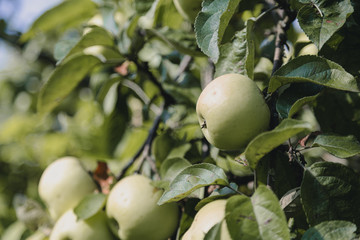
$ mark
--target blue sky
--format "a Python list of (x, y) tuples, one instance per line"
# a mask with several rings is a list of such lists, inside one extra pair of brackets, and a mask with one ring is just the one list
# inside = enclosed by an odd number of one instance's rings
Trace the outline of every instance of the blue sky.
[[(17, 1), (11, 0), (0, 0), (0, 16), (4, 16), (5, 18), (9, 17), (12, 12), (13, 14), (10, 20), (10, 26), (11, 30), (16, 30), (21, 32), (25, 31), (30, 27), (31, 23), (45, 11), (59, 3), (62, 0), (15, 0)], [(16, 5), (13, 3), (17, 3)]]
[[(45, 11), (58, 4), (62, 0), (0, 0), (0, 18), (4, 18), (9, 21), (8, 30), (13, 31), (25, 32), (31, 25), (34, 20), (38, 17)], [(12, 62), (8, 59), (12, 59), (14, 54), (14, 49), (8, 47), (5, 43), (0, 40), (0, 71), (6, 69), (7, 63)]]

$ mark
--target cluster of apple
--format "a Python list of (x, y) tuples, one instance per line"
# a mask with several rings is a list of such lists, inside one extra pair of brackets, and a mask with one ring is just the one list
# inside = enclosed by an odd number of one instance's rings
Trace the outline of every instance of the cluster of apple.
[[(105, 209), (98, 212), (93, 216), (85, 220), (79, 220), (73, 210), (84, 197), (94, 192), (97, 188), (95, 182), (82, 165), (79, 159), (72, 157), (64, 157), (55, 161), (47, 167), (41, 177), (39, 184), (39, 195), (47, 206), (50, 215), (55, 222), (50, 236), (50, 240), (70, 239), (75, 240), (104, 240), (118, 238), (125, 240), (165, 240), (172, 236), (178, 227), (179, 219), (179, 209), (177, 203), (168, 203), (159, 206), (157, 203), (163, 192), (152, 185), (150, 179), (142, 175), (133, 175), (125, 177), (115, 184), (108, 195)], [(245, 76), (238, 74), (226, 74), (215, 79), (203, 90), (198, 100), (196, 108), (200, 125), (207, 140), (215, 147), (226, 150), (237, 150), (243, 148), (251, 139), (268, 128), (270, 117), (270, 112), (261, 92), (254, 81)], [(206, 205), (197, 213), (191, 226), (183, 236), (182, 240), (201, 240), (214, 225), (224, 219), (225, 213), (226, 200), (216, 200)], [(225, 221), (222, 221), (221, 239), (231, 239)]]
[(46, 205), (51, 217), (55, 222), (49, 238), (51, 240), (61, 240), (65, 239), (80, 240), (108, 240), (120, 238), (126, 240), (135, 239), (164, 240), (169, 238), (175, 231), (178, 225), (179, 213), (178, 207), (176, 203), (165, 204), (160, 206), (156, 204), (162, 194), (162, 190), (158, 189), (151, 185), (151, 180), (143, 175), (132, 175), (124, 178), (115, 184), (108, 196), (105, 209), (98, 212), (93, 216), (84, 220), (79, 219), (74, 212), (74, 208), (78, 205), (83, 198), (92, 193), (98, 188), (92, 178), (85, 169), (79, 159), (72, 157), (63, 157), (53, 162), (46, 168), (41, 177), (39, 184), (39, 195)]
[[(172, 236), (177, 229), (179, 217), (179, 210), (176, 203), (170, 203), (159, 206), (157, 203), (163, 191), (153, 187), (150, 179), (142, 175), (131, 175), (120, 180), (112, 189), (108, 196), (105, 210), (101, 210), (91, 217), (85, 220), (79, 220), (73, 210), (84, 197), (96, 191), (96, 185), (79, 160), (74, 157), (64, 157), (55, 161), (46, 168), (40, 180), (39, 187), (39, 193), (46, 205), (50, 215), (55, 222), (49, 238), (51, 240), (61, 240), (65, 239), (78, 240), (110, 240), (119, 238), (125, 240), (165, 240)], [(217, 200), (208, 204), (198, 212), (192, 225), (184, 235), (183, 240), (203, 239), (205, 233), (224, 218), (226, 200)], [(231, 239), (224, 220), (222, 227), (222, 239)]]

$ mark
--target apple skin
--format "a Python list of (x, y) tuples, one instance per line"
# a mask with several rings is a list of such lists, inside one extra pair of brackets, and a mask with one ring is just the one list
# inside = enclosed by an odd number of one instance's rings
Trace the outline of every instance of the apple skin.
[(46, 204), (51, 217), (56, 220), (66, 211), (73, 208), (87, 195), (91, 193), (97, 188), (95, 183), (77, 158), (73, 157), (63, 157), (51, 163), (44, 171), (40, 179), (38, 187), (39, 196)]
[(222, 150), (241, 150), (256, 136), (268, 128), (270, 119), (270, 111), (261, 92), (254, 81), (247, 77), (239, 74), (225, 74), (215, 79), (208, 84), (199, 96), (196, 107), (197, 116), (205, 138), (214, 146)]
[[(182, 240), (203, 240), (206, 234), (213, 226), (221, 221), (225, 218), (225, 214), (226, 200), (216, 200), (207, 204), (199, 210), (194, 219), (189, 229), (185, 233), (182, 238)], [(221, 240), (231, 240), (231, 238), (227, 226), (225, 219), (221, 225)]]
[(309, 55), (318, 55), (318, 49), (315, 44), (311, 43), (309, 44), (304, 47), (299, 51), (298, 56)]
[(197, 15), (201, 10), (201, 8), (202, 0), (173, 0), (175, 6), (178, 11), (184, 18), (188, 20), (193, 24)]
[(93, 216), (88, 219), (84, 220), (77, 220), (77, 216), (75, 214), (72, 209), (64, 213), (58, 220), (54, 226), (50, 236), (49, 240), (61, 240), (65, 239), (84, 240), (114, 240), (115, 238), (112, 234), (107, 224), (107, 220), (105, 212), (101, 211), (97, 213)]
[(170, 238), (177, 228), (178, 223), (179, 211), (177, 204), (173, 203), (164, 204), (159, 206), (157, 203), (163, 192), (162, 190), (158, 189), (151, 185), (151, 180), (143, 175), (131, 175), (120, 180), (113, 188), (109, 194), (106, 206), (106, 211), (107, 215), (110, 220), (110, 225), (112, 229), (118, 236), (121, 240), (140, 240), (144, 239), (149, 240), (164, 240)]

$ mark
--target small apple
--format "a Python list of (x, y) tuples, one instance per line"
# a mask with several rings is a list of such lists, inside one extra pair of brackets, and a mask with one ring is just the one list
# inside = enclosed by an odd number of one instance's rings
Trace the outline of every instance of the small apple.
[(91, 193), (97, 188), (95, 183), (77, 158), (73, 157), (63, 157), (53, 162), (46, 168), (41, 177), (38, 187), (39, 196), (46, 204), (51, 216), (54, 220), (58, 219), (64, 212), (75, 207), (85, 196)]
[(138, 240), (142, 239), (151, 240), (164, 240), (170, 238), (177, 228), (179, 212), (176, 203), (170, 203), (159, 206), (157, 203), (162, 194), (162, 190), (158, 189), (151, 185), (151, 180), (143, 175), (133, 175), (124, 178), (115, 185), (109, 194), (106, 206), (106, 212), (109, 219), (110, 217), (110, 225), (119, 238), (123, 240)]
[(107, 220), (106, 215), (103, 211), (100, 211), (93, 216), (88, 219), (84, 220), (78, 220), (77, 217), (72, 209), (70, 209), (62, 215), (59, 219), (55, 224), (51, 233), (49, 240), (62, 240), (66, 239), (79, 240), (114, 240), (115, 238), (112, 234), (107, 224)]
[(270, 111), (261, 92), (254, 81), (244, 75), (236, 74), (225, 74), (215, 79), (208, 84), (199, 96), (196, 107), (198, 119), (205, 137), (211, 144), (220, 149), (225, 150), (239, 150), (243, 148), (256, 136), (268, 128), (270, 119)]
[(223, 220), (224, 220), (221, 225), (221, 240), (231, 240), (231, 238), (227, 226), (225, 219), (224, 221), (225, 215), (226, 200), (216, 200), (207, 204), (198, 211), (189, 229), (185, 233), (182, 238), (182, 240), (203, 240), (207, 232), (216, 224)]
[(200, 12), (201, 8), (202, 0), (173, 0), (175, 6), (178, 11), (184, 18), (188, 20), (192, 23), (194, 22), (197, 15)]

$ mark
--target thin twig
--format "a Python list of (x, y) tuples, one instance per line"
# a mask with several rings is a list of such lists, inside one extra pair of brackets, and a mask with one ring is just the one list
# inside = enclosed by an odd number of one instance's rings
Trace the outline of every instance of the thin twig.
[(255, 22), (258, 22), (259, 21), (265, 16), (269, 13), (278, 8), (279, 8), (279, 5), (275, 5), (261, 13), (260, 15), (256, 17)]
[(229, 185), (227, 187), (237, 193), (241, 195), (245, 195), (245, 194), (232, 187)]
[(125, 166), (117, 177), (117, 181), (124, 177), (127, 171), (142, 154), (143, 154), (144, 158), (147, 154), (156, 135), (156, 132), (161, 121), (162, 114), (164, 110), (164, 108), (161, 113), (156, 117), (152, 126), (149, 132), (149, 134), (147, 138), (143, 144), (139, 149), (137, 152), (129, 161)]
[(172, 104), (175, 103), (175, 99), (169, 94), (165, 91), (161, 84), (156, 78), (151, 71), (150, 71), (148, 66), (147, 63), (141, 62), (139, 60), (135, 59), (131, 59), (136, 65), (138, 68), (140, 70), (145, 73), (151, 82), (157, 86), (159, 90), (161, 95), (164, 97), (165, 101), (165, 105), (167, 106)]

